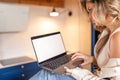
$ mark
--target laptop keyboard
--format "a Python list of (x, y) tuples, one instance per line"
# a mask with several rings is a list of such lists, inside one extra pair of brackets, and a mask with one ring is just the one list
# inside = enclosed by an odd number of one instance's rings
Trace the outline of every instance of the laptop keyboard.
[(43, 63), (42, 65), (50, 69), (55, 69), (60, 66), (68, 62), (68, 59), (66, 55), (62, 55), (61, 57), (54, 58), (49, 60), (49, 61)]

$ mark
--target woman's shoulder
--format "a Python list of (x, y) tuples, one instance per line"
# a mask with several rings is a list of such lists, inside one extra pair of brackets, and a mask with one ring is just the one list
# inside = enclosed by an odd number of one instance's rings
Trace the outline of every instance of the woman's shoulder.
[(114, 33), (111, 38), (113, 41), (119, 40), (120, 42), (120, 31), (115, 33)]
[(118, 37), (120, 34), (120, 27), (118, 27), (118, 28), (114, 30), (111, 34), (112, 37)]
[(110, 42), (110, 57), (114, 57), (112, 58), (116, 57), (114, 58), (120, 58), (120, 31), (116, 31), (111, 37)]
[(110, 38), (111, 36), (111, 41), (114, 42), (120, 42), (120, 27), (116, 29), (116, 30), (111, 33)]

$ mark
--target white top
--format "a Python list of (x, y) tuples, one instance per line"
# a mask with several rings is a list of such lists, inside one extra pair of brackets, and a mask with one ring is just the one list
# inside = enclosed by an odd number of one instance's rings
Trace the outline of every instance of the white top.
[[(110, 58), (109, 55), (109, 48), (110, 40), (114, 33), (115, 34), (116, 32), (120, 32), (120, 27), (116, 29), (110, 36), (107, 42), (104, 46), (102, 50), (100, 51), (99, 56), (94, 50), (95, 54), (95, 55), (98, 65), (101, 69), (101, 71), (99, 71), (98, 76), (97, 76), (93, 74), (89, 71), (85, 69), (76, 68), (74, 70), (73, 68), (72, 75), (76, 80), (105, 80), (102, 78), (110, 78), (112, 80), (120, 80), (120, 58)], [(99, 39), (97, 43), (96, 42), (96, 46), (97, 44), (101, 38), (107, 34), (107, 32), (108, 31), (104, 30)], [(95, 49), (96, 51), (96, 47), (95, 45)]]

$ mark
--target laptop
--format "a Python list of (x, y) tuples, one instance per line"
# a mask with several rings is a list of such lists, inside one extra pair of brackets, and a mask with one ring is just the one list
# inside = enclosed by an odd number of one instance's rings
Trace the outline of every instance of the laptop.
[(35, 53), (38, 63), (40, 66), (41, 67), (50, 71), (60, 74), (64, 74), (65, 72), (64, 66), (66, 66), (70, 68), (73, 68), (77, 66), (75, 65), (73, 65), (70, 60), (70, 56), (72, 55), (69, 55), (68, 57), (67, 52), (64, 45), (62, 37), (60, 32), (52, 32), (54, 33), (50, 33), (36, 36), (31, 37), (32, 44), (34, 49)]

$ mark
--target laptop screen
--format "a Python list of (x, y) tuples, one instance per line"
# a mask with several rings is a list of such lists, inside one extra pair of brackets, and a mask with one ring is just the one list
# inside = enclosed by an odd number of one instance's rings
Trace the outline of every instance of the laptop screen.
[(65, 49), (63, 42), (62, 37), (60, 33), (61, 32), (54, 32), (56, 33), (51, 33), (38, 36), (31, 37), (32, 42), (33, 46), (35, 52), (39, 63), (49, 59), (58, 55), (62, 54), (66, 52)]

